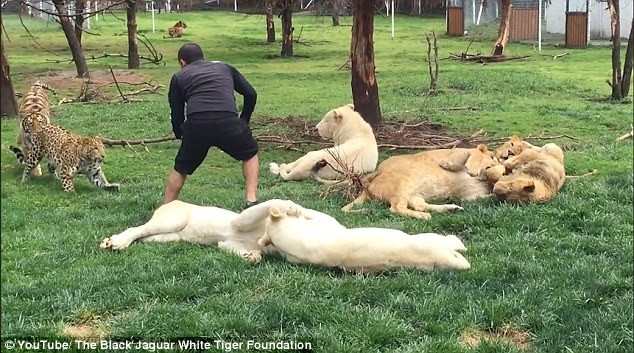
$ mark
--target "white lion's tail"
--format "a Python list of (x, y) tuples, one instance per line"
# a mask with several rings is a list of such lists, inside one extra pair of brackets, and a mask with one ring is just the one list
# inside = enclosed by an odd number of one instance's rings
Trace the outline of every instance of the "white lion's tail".
[(269, 166), (269, 170), (272, 174), (277, 175), (281, 174), (280, 173), (280, 168), (278, 164), (276, 163), (270, 163)]

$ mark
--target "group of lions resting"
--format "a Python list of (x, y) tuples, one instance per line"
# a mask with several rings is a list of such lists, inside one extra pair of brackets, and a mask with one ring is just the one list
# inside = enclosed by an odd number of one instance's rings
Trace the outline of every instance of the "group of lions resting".
[[(270, 171), (285, 180), (298, 180), (312, 178), (325, 183), (335, 183), (344, 178), (340, 165), (357, 173), (367, 173), (365, 190), (352, 202), (341, 209), (345, 212), (353, 212), (353, 207), (371, 199), (377, 199), (390, 204), (390, 210), (395, 213), (421, 219), (431, 219), (430, 211), (441, 212), (461, 210), (460, 206), (453, 204), (431, 204), (427, 202), (444, 199), (473, 200), (494, 194), (497, 198), (508, 202), (545, 201), (551, 199), (561, 188), (566, 178), (563, 152), (557, 145), (550, 143), (540, 147), (534, 146), (514, 136), (493, 153), (485, 144), (472, 148), (438, 149), (415, 154), (390, 157), (378, 166), (378, 148), (372, 129), (354, 109), (352, 103), (329, 111), (316, 126), (321, 137), (335, 141), (333, 147), (310, 152), (289, 164), (270, 163)], [(434, 269), (465, 270), (471, 266), (463, 254), (467, 249), (457, 236), (432, 233), (410, 235), (399, 230), (383, 228), (346, 228), (331, 216), (299, 205), (291, 201), (274, 199), (249, 208), (239, 214), (222, 208), (201, 206), (175, 201), (160, 207), (146, 224), (131, 228), (103, 240), (100, 247), (123, 251), (135, 240), (164, 242), (177, 241), (214, 245), (237, 254), (251, 263), (260, 263), (263, 254), (279, 254), (290, 262), (341, 268), (355, 272), (368, 273), (399, 267), (407, 267), (430, 271)]]
[(498, 199), (510, 202), (545, 201), (553, 197), (565, 180), (564, 159), (562, 150), (556, 145), (551, 143), (541, 147), (534, 146), (514, 136), (493, 153), (486, 145), (479, 145), (475, 148), (438, 149), (409, 155), (394, 156), (384, 161), (376, 168), (378, 157), (377, 143), (370, 125), (355, 111), (352, 103), (330, 111), (316, 126), (322, 138), (334, 140), (334, 147), (310, 152), (290, 164), (270, 164), (271, 173), (280, 175), (283, 180), (299, 180), (311, 177), (325, 183), (335, 183), (344, 177), (341, 168), (363, 174), (373, 172), (365, 177), (366, 188), (357, 199), (343, 208), (343, 212), (352, 212), (353, 207), (370, 199), (377, 199), (389, 204), (392, 212), (403, 215), (423, 219), (431, 219), (429, 211), (442, 212), (461, 210), (460, 206), (453, 204), (434, 205), (427, 202), (444, 199), (473, 200), (495, 194)]

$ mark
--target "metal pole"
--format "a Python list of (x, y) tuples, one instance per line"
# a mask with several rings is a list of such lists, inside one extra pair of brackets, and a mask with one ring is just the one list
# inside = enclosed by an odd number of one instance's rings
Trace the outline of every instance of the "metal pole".
[(538, 3), (538, 50), (541, 51), (542, 49), (542, 0), (539, 0)]
[(237, 0), (234, 0), (234, 11), (237, 12), (238, 10)]
[(152, 21), (152, 32), (155, 33), (155, 17), (154, 4), (154, 0), (152, 0), (151, 3)]

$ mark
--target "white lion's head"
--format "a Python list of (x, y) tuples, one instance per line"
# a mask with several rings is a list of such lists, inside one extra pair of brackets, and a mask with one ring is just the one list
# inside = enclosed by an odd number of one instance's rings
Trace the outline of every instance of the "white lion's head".
[[(320, 136), (325, 139), (332, 139), (337, 144), (341, 142), (345, 142), (345, 137), (341, 134), (347, 129), (343, 126), (354, 125), (349, 130), (361, 131), (366, 130), (372, 131), (370, 126), (363, 119), (358, 112), (354, 112), (354, 104), (348, 104), (329, 111), (316, 126), (317, 129)], [(364, 127), (359, 128), (360, 125)]]

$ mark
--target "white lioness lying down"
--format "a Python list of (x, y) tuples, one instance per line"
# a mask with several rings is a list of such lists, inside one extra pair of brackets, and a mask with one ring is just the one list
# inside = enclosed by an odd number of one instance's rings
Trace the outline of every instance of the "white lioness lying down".
[(270, 207), (270, 222), (267, 226), (266, 233), (257, 243), (262, 247), (273, 245), (282, 256), (292, 263), (320, 265), (327, 267), (336, 267), (346, 270), (362, 273), (370, 273), (399, 267), (414, 268), (426, 271), (437, 269), (450, 270), (467, 270), (471, 266), (461, 253), (467, 251), (462, 242), (454, 235), (443, 236), (433, 233), (410, 235), (398, 230), (381, 228), (359, 228), (353, 229), (337, 228), (304, 214), (304, 210), (299, 205), (284, 204), (284, 205)]
[(463, 148), (431, 150), (414, 154), (393, 156), (382, 162), (376, 171), (366, 177), (367, 187), (355, 200), (342, 208), (342, 212), (352, 212), (353, 207), (362, 203), (369, 199), (377, 199), (390, 204), (390, 211), (397, 214), (427, 220), (431, 219), (430, 211), (443, 212), (462, 210), (463, 208), (454, 204), (435, 205), (427, 202), (443, 199), (476, 200), (474, 199), (490, 196), (492, 187), (483, 171), (492, 166), (499, 164), (485, 145), (478, 145), (477, 148), (467, 149)]
[[(312, 177), (321, 182), (326, 183), (342, 179), (343, 175), (332, 167), (339, 168), (333, 156), (338, 156), (348, 167), (359, 173), (367, 173), (375, 170), (378, 160), (378, 149), (376, 140), (371, 126), (363, 119), (359, 113), (355, 112), (353, 104), (349, 104), (329, 111), (316, 126), (321, 137), (325, 139), (331, 139), (335, 142), (333, 147), (309, 152), (292, 163), (286, 164), (269, 163), (271, 173), (280, 175), (283, 180), (300, 180)], [(316, 163), (324, 160), (330, 163), (313, 174), (313, 169)]]
[[(148, 222), (138, 227), (132, 227), (120, 233), (104, 239), (99, 247), (117, 250), (123, 250), (136, 240), (163, 242), (182, 241), (204, 245), (216, 245), (222, 249), (230, 251), (242, 257), (251, 263), (260, 263), (263, 253), (276, 253), (273, 247), (260, 247), (256, 241), (264, 234), (269, 215), (269, 211), (272, 206), (297, 206), (293, 201), (273, 199), (251, 207), (238, 214), (232, 211), (216, 207), (195, 205), (176, 200), (159, 207)], [(323, 224), (335, 228), (343, 228), (336, 219), (326, 214), (310, 209), (303, 209), (306, 216)]]

